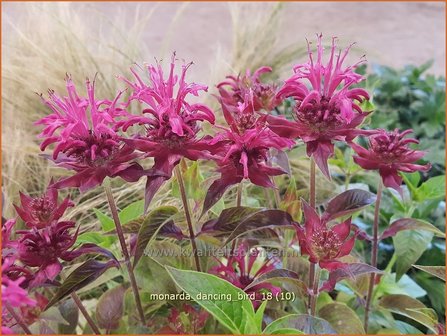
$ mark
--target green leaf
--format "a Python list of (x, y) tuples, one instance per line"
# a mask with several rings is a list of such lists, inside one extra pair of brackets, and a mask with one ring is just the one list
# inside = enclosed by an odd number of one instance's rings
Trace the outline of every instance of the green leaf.
[(288, 331), (294, 329), (301, 333), (308, 334), (335, 334), (337, 333), (333, 328), (328, 321), (315, 317), (308, 315), (295, 314), (291, 314), (280, 318), (276, 320), (271, 323), (264, 329), (263, 334), (271, 334), (282, 333), (280, 331)]
[(408, 230), (399, 232), (393, 237), (395, 252), (397, 258), (396, 263), (396, 269), (397, 279), (400, 279), (403, 274), (417, 261), (427, 248), (433, 237), (433, 233), (428, 231), (420, 230)]
[(410, 296), (416, 298), (426, 296), (427, 292), (415, 282), (412, 278), (405, 274), (401, 277), (399, 281), (396, 281), (396, 273), (385, 273), (380, 279), (380, 284), (376, 288), (376, 292), (375, 296), (379, 297), (384, 295), (391, 294), (401, 294)]
[(365, 332), (361, 321), (357, 315), (353, 310), (343, 303), (334, 302), (325, 305), (319, 310), (318, 315), (322, 318), (329, 322), (336, 331), (340, 334), (365, 334)]
[(417, 300), (405, 295), (389, 295), (383, 297), (379, 302), (379, 306), (387, 309), (392, 312), (409, 318), (420, 323), (425, 326), (431, 330), (436, 334), (438, 333), (436, 326), (438, 323), (436, 314), (433, 309), (427, 308), (424, 304)]
[(194, 161), (183, 174), (184, 182), (187, 195), (195, 200), (199, 200), (203, 199), (205, 195), (205, 191), (202, 185), (204, 178), (200, 172), (199, 161)]
[(446, 279), (446, 270), (445, 266), (430, 266), (416, 265), (412, 265), (412, 266), (430, 274), (441, 279), (445, 281)]
[(445, 175), (436, 176), (431, 178), (422, 184), (418, 189), (418, 200), (437, 199), (443, 198), (445, 195), (445, 185), (446, 187)]
[(149, 243), (156, 235), (162, 226), (166, 224), (170, 221), (172, 221), (172, 216), (178, 212), (178, 208), (171, 206), (163, 206), (153, 210), (147, 214), (144, 220), (138, 233), (136, 245), (135, 252), (133, 267), (136, 266), (143, 255), (146, 248)]
[[(177, 285), (185, 292), (191, 296), (191, 298), (211, 314), (225, 327), (234, 334), (243, 334), (248, 320), (243, 316), (249, 314), (254, 320), (254, 310), (251, 301), (247, 299), (244, 292), (227, 281), (219, 278), (216, 276), (199, 272), (177, 269), (167, 266), (166, 268)], [(202, 298), (203, 294), (208, 296), (213, 295), (217, 298), (212, 300), (208, 297)]]
[(101, 225), (103, 231), (106, 232), (111, 230), (115, 227), (113, 219), (109, 217), (103, 213), (99, 210), (95, 208), (93, 210), (95, 214)]
[(125, 224), (137, 218), (142, 215), (143, 215), (144, 211), (144, 200), (140, 200), (133, 203), (129, 205), (119, 212), (119, 217), (121, 224)]
[(116, 260), (111, 260), (105, 263), (92, 259), (85, 262), (71, 273), (58, 289), (46, 307), (45, 310), (47, 309), (68, 295), (87, 285), (92, 282), (105, 272), (108, 269), (112, 267), (118, 267), (119, 265)]
[(97, 322), (99, 327), (107, 330), (111, 330), (119, 328), (120, 321), (123, 315), (124, 296), (126, 289), (122, 284), (107, 291), (101, 295), (96, 306), (96, 316)]
[(87, 232), (80, 234), (77, 238), (76, 243), (82, 244), (83, 243), (93, 243), (99, 245), (105, 242), (106, 238), (105, 236), (97, 232)]

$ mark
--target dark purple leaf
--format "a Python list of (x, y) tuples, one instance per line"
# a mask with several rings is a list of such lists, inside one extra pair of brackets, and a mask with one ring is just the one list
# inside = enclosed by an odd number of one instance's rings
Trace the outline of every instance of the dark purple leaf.
[(164, 182), (169, 179), (169, 177), (163, 176), (148, 176), (147, 178), (145, 190), (145, 202), (144, 211), (146, 212), (152, 200), (156, 193)]
[(351, 224), (351, 227), (356, 234), (357, 235), (357, 239), (369, 241), (372, 241), (373, 239), (373, 237), (367, 234), (364, 230), (360, 229), (357, 225), (353, 224)]
[(172, 220), (172, 216), (178, 212), (178, 208), (171, 206), (163, 206), (153, 210), (147, 214), (144, 220), (138, 233), (136, 245), (135, 249), (135, 253), (133, 267), (135, 267), (142, 256), (148, 244), (157, 234), (161, 227), (171, 222), (171, 226), (173, 225)]
[(427, 222), (421, 220), (410, 218), (403, 218), (395, 221), (386, 229), (385, 229), (380, 237), (380, 240), (394, 236), (400, 231), (409, 230), (423, 230), (432, 232), (436, 235), (440, 237), (445, 237), (445, 234), (437, 228), (431, 224)]
[(330, 272), (328, 280), (324, 283), (320, 289), (322, 291), (331, 291), (334, 289), (337, 282), (343, 279), (348, 278), (354, 279), (356, 277), (364, 274), (373, 273), (381, 274), (383, 272), (372, 266), (367, 264), (361, 263), (354, 263), (350, 264), (346, 264), (342, 267)]
[(244, 207), (231, 207), (223, 210), (218, 218), (207, 221), (201, 228), (201, 232), (211, 232), (216, 234), (214, 235), (224, 234), (228, 234), (232, 232), (242, 221), (246, 219), (253, 214), (262, 210), (258, 208)]
[(61, 303), (58, 307), (59, 311), (68, 324), (62, 323), (58, 323), (58, 330), (59, 334), (73, 334), (76, 332), (76, 328), (78, 323), (79, 315), (79, 310), (78, 308), (72, 299), (68, 299)]
[(307, 286), (303, 281), (299, 279), (299, 275), (295, 272), (285, 269), (276, 269), (269, 272), (265, 273), (260, 276), (256, 277), (251, 284), (244, 289), (244, 291), (255, 286), (266, 282), (279, 281), (281, 282), (281, 285), (288, 283), (294, 287), (294, 291), (299, 293), (300, 296), (307, 296)]
[(375, 202), (377, 196), (365, 190), (357, 189), (351, 189), (353, 190), (348, 190), (336, 196), (328, 202), (323, 217), (327, 220), (331, 220), (339, 217), (348, 215), (360, 210), (365, 207)]
[(113, 330), (119, 328), (120, 321), (123, 315), (124, 296), (126, 289), (122, 284), (116, 287), (109, 290), (101, 295), (96, 306), (96, 317), (99, 327), (108, 330)]
[(185, 238), (188, 238), (188, 236), (184, 235), (181, 229), (171, 220), (161, 227), (158, 233), (159, 237), (160, 236), (177, 239), (177, 240), (181, 240)]
[(85, 244), (84, 244), (72, 251), (66, 256), (65, 255), (63, 259), (67, 261), (71, 261), (78, 257), (82, 255), (93, 253), (103, 255), (109, 258), (110, 259), (116, 259), (112, 252), (104, 248), (92, 243), (87, 243)]
[(286, 212), (281, 210), (271, 209), (262, 209), (250, 215), (237, 224), (237, 225), (223, 245), (226, 245), (234, 239), (241, 235), (251, 231), (263, 229), (268, 229), (280, 227), (292, 227), (294, 222), (290, 214)]
[(114, 260), (110, 260), (104, 263), (93, 259), (89, 259), (71, 273), (58, 289), (57, 291), (46, 307), (45, 310), (47, 309), (65, 297), (74, 292), (84, 287), (94, 281), (108, 269), (112, 267), (119, 267), (118, 261)]
[(271, 162), (278, 166), (288, 174), (290, 175), (290, 167), (288, 155), (283, 151), (275, 149), (271, 150), (272, 155)]
[(212, 206), (218, 202), (225, 192), (229, 187), (240, 182), (242, 178), (235, 176), (220, 178), (212, 183), (207, 192), (205, 198), (201, 216), (209, 210)]

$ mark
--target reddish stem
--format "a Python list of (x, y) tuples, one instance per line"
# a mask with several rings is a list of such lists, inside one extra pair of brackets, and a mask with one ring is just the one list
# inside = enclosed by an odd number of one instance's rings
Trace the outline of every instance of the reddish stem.
[(22, 328), (25, 333), (31, 335), (32, 333), (25, 322), (24, 321), (21, 317), (21, 316), (17, 314), (12, 306), (8, 303), (4, 303), (6, 308), (11, 315), (16, 321), (18, 325)]
[(71, 292), (71, 296), (73, 300), (91, 328), (93, 332), (97, 335), (101, 335), (101, 333), (98, 327), (93, 320), (82, 303), (82, 302), (79, 297), (75, 292)]
[(108, 201), (114, 222), (124, 258), (125, 262), (128, 272), (132, 288), (134, 295), (137, 308), (141, 321), (145, 326), (146, 324), (144, 313), (142, 306), (137, 283), (135, 277), (132, 266), (130, 260), (130, 256), (127, 247), (124, 235), (120, 221), (115, 201), (113, 195), (109, 180), (104, 181), (104, 188)]
[[(309, 186), (310, 190), (309, 191), (309, 203), (311, 207), (315, 209), (316, 205), (316, 166), (315, 162), (313, 158), (311, 158), (310, 161), (310, 165)], [(308, 288), (311, 289), (314, 287), (316, 268), (316, 264), (314, 263), (310, 263), (309, 274), (308, 284)], [(312, 296), (309, 296), (308, 303), (308, 309), (311, 310), (312, 300)]]
[[(382, 194), (383, 185), (380, 179), (377, 190), (377, 198), (375, 206), (374, 218), (373, 229), (373, 236), (371, 258), (371, 264), (373, 267), (377, 267), (378, 249), (378, 234), (379, 226), (380, 206)], [(367, 334), (368, 331), (369, 315), (371, 302), (375, 283), (375, 273), (371, 273), (370, 278), (365, 308), (364, 329)]]

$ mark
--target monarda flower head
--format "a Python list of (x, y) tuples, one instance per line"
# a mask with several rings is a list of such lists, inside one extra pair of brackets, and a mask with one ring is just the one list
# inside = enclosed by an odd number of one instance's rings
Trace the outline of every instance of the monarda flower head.
[(36, 286), (40, 285), (47, 280), (54, 280), (56, 276), (60, 273), (62, 266), (60, 259), (67, 261), (72, 260), (79, 255), (71, 250), (77, 239), (77, 231), (74, 233), (71, 232), (76, 223), (69, 221), (64, 222), (56, 222), (44, 228), (40, 229), (34, 227), (29, 230), (17, 231), (20, 236), (18, 240), (18, 257), (23, 264), (30, 267), (38, 267), (39, 269), (34, 278), (31, 285)]
[(217, 86), (219, 93), (218, 99), (221, 105), (225, 119), (232, 129), (241, 131), (253, 128), (260, 122), (265, 121), (258, 112), (262, 110), (269, 112), (275, 108), (281, 102), (276, 95), (276, 86), (274, 85), (261, 82), (260, 77), (263, 73), (272, 72), (270, 67), (263, 66), (256, 70), (252, 75), (249, 69), (244, 76), (227, 76), (227, 80), (220, 83)]
[(15, 205), (15, 208), (18, 214), (28, 227), (43, 228), (60, 219), (63, 215), (67, 208), (74, 205), (67, 196), (59, 205), (58, 200), (58, 189), (51, 187), (52, 181), (50, 185), (45, 193), (38, 197), (31, 197), (20, 192), (21, 207)]
[(266, 258), (262, 259), (261, 253), (262, 251), (258, 248), (250, 249), (248, 244), (246, 242), (242, 242), (227, 259), (225, 263), (218, 260), (219, 265), (210, 269), (210, 273), (218, 276), (223, 279), (227, 280), (235, 286), (243, 290), (248, 294), (254, 297), (252, 301), (254, 307), (258, 308), (262, 301), (262, 292), (271, 292), (274, 296), (282, 291), (280, 288), (268, 283), (263, 283), (252, 285), (253, 281), (258, 277), (266, 273), (276, 269), (280, 259), (272, 258)]
[(307, 204), (304, 200), (301, 200), (304, 214), (304, 227), (297, 226), (297, 231), (298, 239), (302, 255), (309, 255), (309, 261), (313, 263), (318, 263), (320, 267), (331, 270), (341, 267), (345, 264), (338, 259), (349, 254), (354, 246), (355, 240), (355, 233), (350, 239), (349, 237), (351, 226), (351, 220), (350, 218), (341, 223), (329, 227), (327, 221), (319, 216), (314, 209)]
[(292, 138), (300, 138), (306, 144), (308, 156), (313, 158), (325, 176), (330, 177), (327, 160), (334, 152), (334, 141), (349, 141), (363, 132), (356, 129), (369, 113), (363, 112), (359, 104), (365, 99), (369, 99), (369, 94), (363, 89), (350, 87), (364, 79), (362, 76), (353, 71), (363, 60), (354, 65), (343, 68), (343, 63), (349, 51), (350, 46), (342, 53), (336, 54), (335, 38), (333, 38), (329, 59), (325, 65), (323, 58), (322, 36), (318, 35), (317, 56), (315, 61), (309, 45), (309, 63), (299, 64), (294, 67), (295, 74), (285, 82), (284, 86), (279, 91), (277, 95), (280, 98), (292, 97), (296, 103), (294, 110), (294, 121), (289, 121), (283, 117), (271, 116), (267, 117), (269, 127), (279, 135)]
[(23, 288), (23, 284), (26, 280), (24, 276), (17, 278), (12, 278), (8, 275), (15, 273), (9, 268), (15, 267), (14, 265), (15, 257), (9, 257), (2, 259), (2, 282), (1, 286), (2, 304), (2, 334), (12, 334), (13, 330), (10, 329), (14, 326), (14, 320), (10, 316), (5, 306), (9, 306), (13, 308), (21, 307), (25, 306), (32, 307), (36, 305), (36, 301), (30, 298), (28, 292)]
[(405, 138), (408, 134), (412, 133), (412, 129), (401, 132), (397, 129), (393, 131), (389, 132), (380, 129), (368, 137), (368, 148), (365, 148), (351, 141), (350, 145), (358, 155), (353, 157), (355, 162), (363, 168), (369, 170), (378, 170), (381, 176), (384, 185), (400, 192), (400, 187), (402, 183), (402, 177), (397, 173), (402, 172), (410, 173), (418, 171), (427, 171), (431, 168), (430, 164), (423, 165), (413, 164), (425, 155), (424, 151), (415, 150), (409, 147), (410, 144), (419, 144), (418, 140), (411, 138)]
[(283, 168), (271, 166), (270, 149), (280, 150), (293, 147), (294, 141), (279, 136), (266, 127), (258, 127), (256, 128), (247, 130), (241, 134), (225, 128), (223, 132), (217, 134), (209, 144), (215, 160), (218, 166), (218, 170), (221, 174), (220, 178), (213, 182), (208, 191), (205, 199), (203, 211), (206, 211), (219, 200), (228, 187), (238, 183), (245, 179), (250, 180), (253, 184), (264, 187), (275, 187), (270, 177), (287, 173)]
[(142, 104), (141, 115), (128, 114), (119, 124), (125, 132), (129, 127), (137, 124), (144, 126), (144, 132), (135, 136), (126, 142), (144, 153), (145, 157), (153, 157), (155, 162), (152, 171), (161, 172), (163, 176), (148, 176), (146, 188), (146, 207), (163, 182), (170, 178), (174, 167), (184, 158), (195, 160), (207, 157), (208, 140), (199, 136), (201, 122), (206, 121), (213, 124), (215, 120), (213, 112), (205, 105), (198, 103), (191, 103), (187, 101), (191, 95), (198, 96), (200, 91), (208, 91), (206, 86), (185, 81), (186, 72), (192, 63), (182, 65), (181, 76), (175, 75), (175, 53), (171, 62), (169, 72), (166, 79), (160, 62), (155, 66), (147, 65), (146, 68), (149, 79), (147, 85), (135, 71), (131, 69), (136, 81), (135, 83), (123, 78), (132, 91), (129, 101), (137, 101)]
[(44, 140), (41, 145), (41, 151), (51, 144), (56, 144), (51, 158), (59, 166), (76, 172), (73, 176), (60, 180), (52, 185), (57, 188), (72, 187), (79, 187), (82, 192), (101, 184), (105, 177), (114, 177), (119, 176), (128, 181), (136, 181), (142, 176), (142, 166), (133, 161), (138, 156), (132, 147), (124, 143), (113, 129), (115, 122), (115, 118), (124, 113), (122, 109), (117, 107), (117, 102), (121, 94), (121, 91), (113, 101), (103, 100), (97, 100), (94, 95), (94, 85), (88, 79), (86, 83), (88, 98), (80, 97), (70, 77), (67, 75), (66, 84), (68, 96), (60, 97), (53, 92), (49, 90), (49, 100), (42, 98), (45, 104), (54, 112), (35, 123), (46, 126), (40, 135)]

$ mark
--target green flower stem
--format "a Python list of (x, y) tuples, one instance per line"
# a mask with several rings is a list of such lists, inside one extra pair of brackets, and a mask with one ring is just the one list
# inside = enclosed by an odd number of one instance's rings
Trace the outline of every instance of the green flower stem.
[(180, 167), (180, 165), (177, 165), (174, 170), (176, 178), (178, 182), (179, 186), (183, 205), (186, 219), (189, 231), (190, 239), (192, 247), (192, 250), (194, 257), (196, 269), (199, 273), (201, 271), (200, 262), (197, 252), (197, 247), (195, 239), (195, 236), (192, 223), (187, 197), (182, 174)]
[(32, 333), (28, 327), (19, 314), (17, 314), (12, 306), (8, 303), (4, 303), (6, 308), (11, 315), (16, 321), (18, 325), (22, 328), (25, 333), (31, 335)]
[(132, 289), (134, 294), (136, 306), (138, 311), (141, 322), (146, 326), (146, 322), (137, 284), (133, 270), (130, 260), (130, 256), (127, 248), (125, 239), (118, 213), (115, 201), (113, 195), (109, 179), (107, 178), (104, 182), (104, 188), (110, 208), (115, 225), (117, 234), (119, 239), (122, 251), (124, 257), (130, 280)]
[[(383, 186), (380, 178), (377, 190), (377, 198), (375, 206), (374, 218), (373, 227), (373, 236), (371, 258), (371, 265), (377, 268), (378, 248), (378, 232), (379, 226), (380, 206)], [(369, 315), (371, 303), (375, 282), (375, 273), (371, 273), (370, 278), (365, 308), (364, 329), (367, 334), (368, 332)]]

